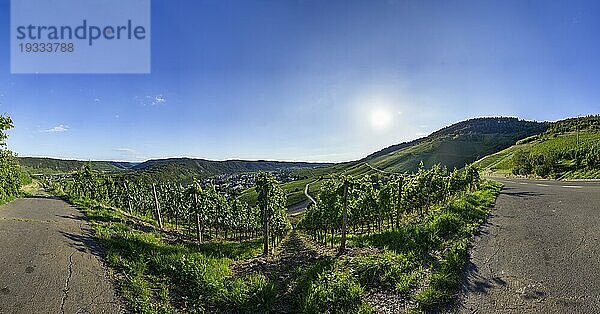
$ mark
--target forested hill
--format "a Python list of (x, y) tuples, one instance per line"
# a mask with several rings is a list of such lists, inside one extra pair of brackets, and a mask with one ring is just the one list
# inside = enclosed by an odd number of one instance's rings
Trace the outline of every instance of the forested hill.
[(150, 160), (137, 165), (131, 169), (151, 173), (160, 176), (164, 179), (180, 180), (187, 181), (196, 178), (204, 178), (221, 174), (230, 174), (261, 171), (273, 171), (287, 169), (312, 168), (330, 165), (326, 163), (290, 162), (260, 160), (256, 161), (240, 160), (213, 161), (211, 160), (186, 158), (172, 158), (168, 159), (162, 159)]
[(129, 170), (141, 173), (151, 174), (159, 178), (182, 181), (192, 181), (195, 177), (199, 179), (221, 174), (230, 174), (261, 171), (273, 171), (287, 169), (310, 168), (331, 165), (324, 163), (292, 162), (266, 161), (262, 160), (256, 161), (238, 160), (214, 161), (202, 159), (182, 158), (159, 159), (151, 160), (140, 163), (109, 161), (93, 161), (65, 160), (52, 158), (38, 157), (18, 157), (22, 167), (31, 174), (44, 174), (67, 173), (81, 169), (85, 163), (89, 163), (93, 169), (105, 172), (119, 172), (125, 170)]
[[(354, 175), (374, 171), (370, 166), (390, 172), (408, 172), (415, 171), (422, 160), (427, 167), (438, 163), (451, 169), (455, 167), (459, 168), (480, 158), (507, 148), (524, 138), (542, 133), (548, 129), (549, 123), (520, 120), (516, 118), (495, 117), (493, 118), (477, 118), (459, 122), (434, 132), (426, 137), (388, 147), (372, 154), (358, 161), (336, 165), (331, 171), (342, 171)], [(219, 161), (188, 158), (153, 159), (142, 163), (135, 163), (104, 161), (91, 161), (92, 167), (98, 170), (112, 172), (126, 170), (149, 174), (164, 179), (180, 181), (189, 181), (195, 178), (205, 178), (221, 174), (231, 174), (248, 172), (311, 168), (332, 165), (321, 163), (235, 160)], [(86, 161), (52, 159), (47, 158), (23, 157), (19, 159), (23, 167), (31, 173), (57, 173), (74, 171), (81, 168)], [(570, 127), (566, 121), (564, 128)]]
[(45, 174), (66, 173), (78, 170), (82, 168), (85, 163), (90, 163), (93, 169), (101, 171), (113, 172), (131, 168), (138, 163), (125, 162), (103, 161), (90, 161), (72, 160), (41, 157), (19, 157), (19, 161), (24, 170), (25, 170), (31, 174)]
[(547, 131), (541, 134), (529, 137), (520, 141), (515, 145), (477, 161), (477, 166), (487, 173), (494, 175), (511, 175), (534, 176), (546, 178), (569, 179), (600, 179), (600, 115), (583, 117), (571, 118), (551, 123)]
[(532, 135), (543, 133), (548, 128), (549, 124), (508, 117), (491, 117), (487, 118), (477, 118), (459, 122), (434, 132), (428, 136), (412, 141), (391, 146), (370, 155), (361, 160), (375, 167), (388, 171), (415, 171), (422, 160), (427, 167), (439, 163), (450, 168), (459, 168), (482, 157), (499, 151), (513, 145), (519, 140)]

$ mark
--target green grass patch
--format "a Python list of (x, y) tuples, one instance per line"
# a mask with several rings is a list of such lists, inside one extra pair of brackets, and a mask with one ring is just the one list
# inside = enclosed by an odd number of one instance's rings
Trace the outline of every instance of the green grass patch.
[(297, 268), (292, 276), (295, 282), (291, 295), (295, 296), (293, 307), (299, 310), (303, 313), (372, 313), (370, 306), (363, 300), (364, 289), (350, 273), (342, 260), (327, 257), (310, 264), (304, 265)]

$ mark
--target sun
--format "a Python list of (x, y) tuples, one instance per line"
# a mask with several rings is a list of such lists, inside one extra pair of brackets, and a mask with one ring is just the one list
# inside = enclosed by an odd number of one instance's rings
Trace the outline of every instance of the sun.
[(370, 114), (370, 122), (371, 126), (374, 130), (381, 131), (387, 129), (391, 123), (392, 119), (391, 113), (388, 111), (384, 109), (380, 108), (376, 109), (373, 109)]

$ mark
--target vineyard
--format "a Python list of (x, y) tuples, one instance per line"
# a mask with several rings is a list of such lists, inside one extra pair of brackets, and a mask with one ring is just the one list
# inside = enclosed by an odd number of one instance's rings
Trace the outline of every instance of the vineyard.
[(518, 142), (514, 146), (484, 158), (475, 163), (484, 171), (504, 175), (532, 176), (543, 178), (566, 179), (589, 179), (600, 178), (600, 146), (597, 142), (600, 138), (600, 116), (589, 116), (585, 117), (568, 119), (550, 124), (549, 129), (544, 133), (526, 138)]
[(378, 232), (397, 229), (409, 216), (416, 214), (423, 218), (433, 206), (447, 201), (450, 197), (466, 191), (473, 191), (479, 186), (480, 180), (478, 171), (471, 165), (463, 169), (450, 172), (438, 165), (426, 170), (422, 163), (415, 175), (394, 175), (383, 177), (375, 175), (356, 178), (340, 175), (324, 182), (317, 197), (317, 205), (309, 207), (298, 226), (311, 234), (313, 239), (327, 243), (328, 237), (332, 247), (339, 233), (342, 237), (342, 250), (347, 233), (358, 234)]
[(64, 194), (73, 199), (88, 199), (104, 205), (120, 209), (132, 215), (153, 220), (159, 228), (171, 227), (176, 231), (181, 231), (186, 235), (194, 235), (199, 244), (207, 240), (228, 240), (241, 241), (263, 236), (263, 232), (270, 234), (269, 241), (271, 246), (276, 245), (291, 227), (285, 210), (286, 200), (284, 194), (271, 174), (262, 172), (257, 175), (257, 189), (261, 206), (250, 206), (235, 198), (227, 199), (210, 184), (204, 186), (198, 181), (187, 187), (178, 184), (156, 183), (150, 177), (144, 176), (131, 177), (108, 175), (93, 170), (86, 164), (82, 170), (75, 173), (68, 179), (49, 181), (49, 187), (59, 195)]
[[(47, 187), (54, 193), (84, 207), (87, 215), (94, 221), (99, 239), (109, 249), (108, 262), (126, 274), (120, 285), (136, 312), (161, 312), (152, 309), (162, 302), (162, 307), (181, 310), (185, 308), (242, 311), (253, 311), (263, 307), (278, 307), (277, 299), (290, 304), (297, 310), (314, 313), (325, 307), (330, 312), (369, 312), (370, 307), (364, 300), (364, 288), (374, 289), (371, 282), (393, 283), (399, 292), (414, 290), (431, 281), (423, 273), (424, 266), (435, 262), (435, 256), (410, 253), (415, 249), (431, 252), (447, 247), (464, 251), (464, 241), (442, 239), (465, 228), (462, 237), (471, 234), (485, 211), (476, 206), (477, 214), (462, 218), (442, 209), (472, 194), (477, 196), (482, 183), (476, 168), (470, 165), (461, 170), (450, 171), (437, 165), (428, 169), (421, 164), (417, 172), (410, 174), (382, 174), (353, 177), (343, 172), (321, 181), (316, 204), (309, 207), (293, 227), (286, 212), (286, 195), (271, 173), (260, 172), (255, 175), (257, 204), (252, 207), (240, 199), (220, 194), (214, 186), (196, 181), (188, 186), (159, 181), (144, 175), (107, 174), (94, 170), (88, 165), (68, 177), (46, 182)], [(341, 258), (333, 259), (326, 254), (317, 259), (329, 266), (314, 273), (304, 273), (305, 263), (277, 266), (275, 270), (233, 275), (228, 267), (221, 269), (217, 264), (227, 265), (253, 263), (259, 251), (276, 265), (278, 251), (289, 241), (290, 235), (297, 241), (308, 241), (336, 252)], [(381, 251), (373, 255), (362, 255), (350, 262), (344, 256), (345, 251), (371, 245)], [(437, 291), (435, 296), (406, 295), (425, 305), (444, 301)], [(282, 272), (291, 278), (294, 293), (282, 288), (275, 274)], [(386, 272), (396, 272), (397, 279), (372, 278), (372, 266)], [(156, 231), (150, 234), (131, 227), (138, 219), (152, 226)], [(328, 285), (350, 286), (349, 295), (338, 292), (331, 296)], [(189, 271), (187, 267), (199, 268), (189, 280), (182, 280), (180, 276)], [(162, 296), (154, 291), (182, 291), (183, 295)], [(212, 256), (226, 256), (227, 260), (212, 260)], [(407, 232), (404, 240), (397, 239), (398, 234)], [(138, 293), (140, 289), (147, 291), (145, 299)], [(430, 233), (427, 239), (440, 239), (423, 241), (420, 237)], [(439, 228), (446, 230), (451, 226), (458, 228), (440, 233)], [(480, 206), (489, 206), (491, 196)], [(456, 289), (452, 283), (443, 291)], [(174, 241), (185, 246), (167, 244)], [(487, 184), (483, 196), (491, 188)], [(453, 268), (453, 277), (459, 269)], [(159, 245), (160, 249), (148, 249)]]

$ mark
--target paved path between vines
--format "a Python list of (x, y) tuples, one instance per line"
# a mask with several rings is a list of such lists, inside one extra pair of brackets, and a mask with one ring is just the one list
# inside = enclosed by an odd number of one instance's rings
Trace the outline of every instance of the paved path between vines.
[(475, 239), (466, 272), (463, 276), (462, 300), (456, 311), (463, 313), (600, 313), (600, 182), (507, 180), (499, 179), (505, 185), (481, 234)]
[(0, 313), (120, 313), (124, 310), (100, 258), (100, 249), (92, 240), (90, 227), (82, 213), (61, 200), (45, 196), (19, 199), (0, 207)]

